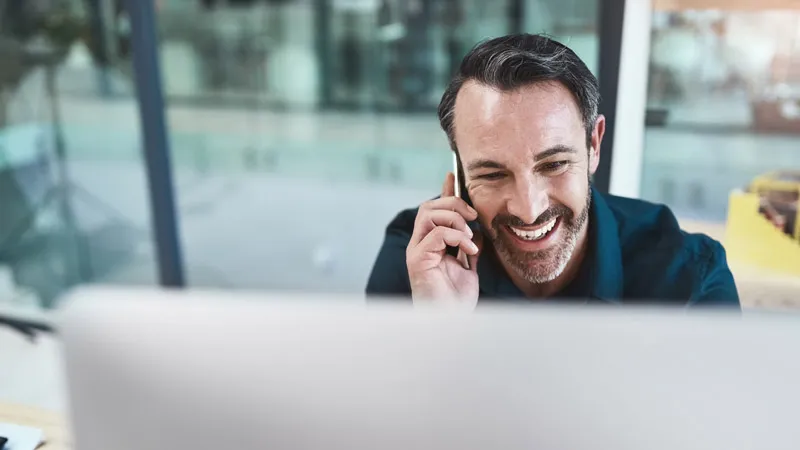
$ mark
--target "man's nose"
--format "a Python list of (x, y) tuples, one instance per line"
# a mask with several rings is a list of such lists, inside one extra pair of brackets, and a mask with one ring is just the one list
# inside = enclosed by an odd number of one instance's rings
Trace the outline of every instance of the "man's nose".
[(528, 179), (518, 181), (515, 186), (507, 205), (509, 213), (521, 219), (527, 224), (532, 224), (549, 206), (549, 200), (546, 189), (537, 182), (537, 180)]

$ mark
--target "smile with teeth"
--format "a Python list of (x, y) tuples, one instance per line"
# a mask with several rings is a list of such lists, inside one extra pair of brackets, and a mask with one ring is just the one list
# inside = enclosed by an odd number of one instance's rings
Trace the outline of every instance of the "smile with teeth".
[(526, 230), (513, 227), (509, 226), (510, 229), (520, 238), (524, 240), (533, 241), (539, 240), (545, 237), (555, 226), (558, 218), (556, 217), (544, 225), (535, 230)]

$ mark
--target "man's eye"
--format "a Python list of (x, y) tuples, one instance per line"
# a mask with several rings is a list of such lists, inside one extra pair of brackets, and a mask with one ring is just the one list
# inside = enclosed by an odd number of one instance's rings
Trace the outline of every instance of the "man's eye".
[(506, 175), (500, 172), (496, 172), (494, 173), (483, 174), (476, 176), (477, 179), (490, 180), (497, 180), (502, 178)]
[(556, 161), (558, 162), (553, 162), (547, 163), (541, 166), (542, 170), (546, 172), (554, 172), (567, 166), (570, 163), (567, 161)]

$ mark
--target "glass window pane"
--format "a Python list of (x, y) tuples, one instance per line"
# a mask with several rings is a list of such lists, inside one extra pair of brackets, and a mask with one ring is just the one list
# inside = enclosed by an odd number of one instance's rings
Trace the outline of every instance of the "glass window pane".
[(794, 68), (800, 25), (800, 12), (763, 9), (740, 11), (686, 9), (654, 12), (652, 38), (642, 193), (645, 198), (668, 203), (676, 210), (689, 215), (718, 220), (725, 219), (730, 189), (745, 187), (755, 176), (779, 169), (800, 166), (800, 156), (795, 149), (800, 128), (794, 114), (796, 100)]
[(0, 304), (31, 309), (55, 306), (59, 295), (72, 286), (87, 283), (155, 283), (155, 268), (146, 185), (141, 157), (137, 103), (132, 90), (133, 83), (122, 10), (111, 8), (116, 2), (80, 2), (58, 1), (44, 2), (8, 1), (0, 18), (0, 93), (0, 251)]
[(159, 16), (162, 69), (169, 106), (169, 129), (178, 187), (181, 230), (190, 284), (206, 286), (362, 292), (383, 237), (385, 226), (401, 209), (413, 207), (438, 194), (446, 172), (451, 171), (451, 154), (435, 112), (445, 87), (464, 54), (480, 40), (519, 31), (547, 32), (570, 44), (596, 70), (596, 1), (442, 0), (304, 0), (234, 2), (162, 1)]

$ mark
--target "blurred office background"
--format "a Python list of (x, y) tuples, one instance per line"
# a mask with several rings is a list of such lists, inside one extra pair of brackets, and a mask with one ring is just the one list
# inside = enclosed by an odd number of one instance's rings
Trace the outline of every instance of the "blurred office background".
[[(570, 44), (594, 69), (597, 65), (597, 0), (302, 0), (242, 1), (159, 0), (155, 2), (163, 89), (166, 99), (169, 149), (172, 158), (178, 227), (187, 285), (229, 288), (305, 289), (361, 293), (387, 223), (397, 212), (435, 195), (451, 162), (445, 137), (438, 127), (435, 110), (444, 87), (464, 53), (481, 39), (524, 30), (545, 31)], [(123, 2), (114, 0), (3, 0), (1, 13), (3, 60), (14, 63), (1, 69), (3, 98), (2, 135), (3, 176), (0, 233), (3, 282), (25, 292), (24, 300), (48, 307), (63, 290), (78, 283), (156, 284), (158, 256), (154, 246), (131, 49), (131, 24)]]
[[(296, 289), (333, 292), (361, 292), (389, 220), (399, 211), (436, 195), (452, 159), (434, 113), (441, 94), (462, 55), (479, 40), (514, 32), (546, 32), (573, 48), (598, 75), (601, 51), (620, 54), (613, 40), (601, 40), (600, 17), (611, 2), (602, 0), (154, 0), (161, 82), (163, 88), (181, 267), (187, 286), (233, 289)], [(156, 249), (140, 116), (140, 97), (132, 55), (132, 23), (124, 2), (117, 0), (0, 0), (0, 296), (19, 307), (53, 308), (60, 293), (76, 284), (107, 283), (130, 285), (157, 285), (163, 256)], [(617, 133), (645, 125), (639, 193), (642, 198), (668, 204), (683, 218), (718, 226), (725, 220), (729, 190), (744, 187), (754, 176), (778, 169), (800, 168), (800, 107), (797, 102), (800, 77), (800, 10), (775, 6), (711, 9), (708, 1), (651, 1), (651, 26), (645, 123), (617, 124)], [(600, 85), (617, 81), (603, 73)]]
[[(670, 8), (653, 11), (641, 195), (645, 198), (670, 205), (681, 215), (716, 221), (725, 220), (729, 190), (746, 186), (755, 176), (780, 169), (800, 169), (800, 33), (800, 13), (797, 2), (773, 2), (762, 7), (737, 8), (734, 1), (731, 10)], [(691, 5), (690, 0), (679, 2), (660, 2)], [(796, 9), (779, 9), (781, 3)]]

